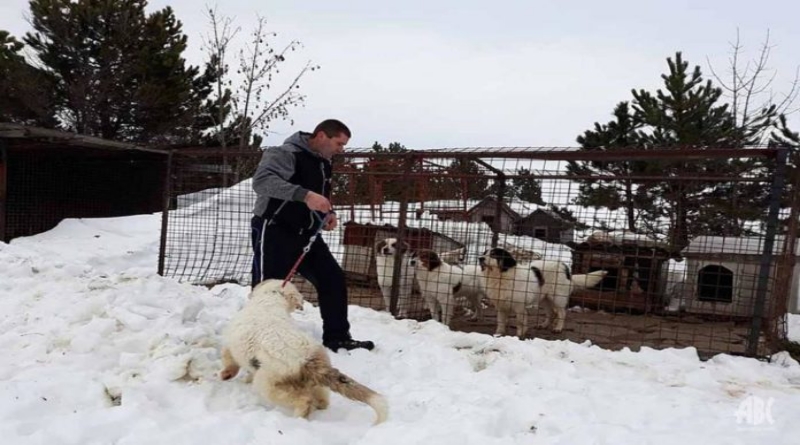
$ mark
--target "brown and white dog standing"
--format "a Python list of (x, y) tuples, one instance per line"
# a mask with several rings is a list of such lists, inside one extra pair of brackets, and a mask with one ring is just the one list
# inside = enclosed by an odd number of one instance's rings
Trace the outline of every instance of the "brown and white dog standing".
[(440, 256), (434, 251), (425, 249), (418, 252), (411, 258), (410, 262), (416, 269), (416, 277), (420, 290), (433, 319), (450, 326), (455, 307), (459, 300), (466, 299), (473, 308), (478, 319), (482, 318), (482, 308), (481, 303), (482, 297), (486, 295), (484, 281), (480, 268), (476, 265), (465, 265), (455, 266), (441, 260)]
[(245, 367), (251, 374), (247, 380), (252, 382), (262, 397), (277, 405), (292, 409), (295, 416), (307, 418), (315, 409), (324, 409), (328, 406), (330, 389), (348, 398), (365, 403), (373, 408), (377, 416), (375, 425), (387, 419), (388, 407), (384, 397), (342, 373), (332, 366), (324, 347), (294, 325), (290, 312), (303, 307), (303, 296), (291, 282), (282, 288), (282, 280), (266, 280), (254, 288), (242, 310), (233, 317), (223, 334), (224, 346), (222, 350), (223, 369), (220, 373), (220, 379), (227, 380), (237, 375), (241, 367)]
[(518, 264), (513, 255), (505, 249), (493, 248), (486, 251), (479, 259), (486, 283), (486, 292), (497, 311), (498, 324), (495, 335), (504, 335), (509, 314), (513, 311), (516, 315), (517, 335), (522, 339), (528, 332), (528, 309), (542, 307), (545, 311), (546, 320), (538, 327), (548, 328), (557, 333), (563, 330), (569, 298), (572, 292), (577, 289), (593, 287), (601, 281), (607, 272), (597, 271), (582, 275), (571, 275), (566, 264), (560, 261), (550, 260), (538, 260), (525, 264)]
[(385, 310), (389, 311), (391, 299), (393, 275), (395, 264), (395, 252), (400, 250), (400, 275), (398, 283), (397, 304), (397, 316), (401, 318), (408, 317), (408, 313), (410, 309), (413, 288), (414, 270), (408, 263), (405, 257), (406, 253), (411, 249), (407, 242), (398, 243), (397, 238), (387, 238), (376, 243), (375, 248), (376, 270), (378, 283), (385, 303)]

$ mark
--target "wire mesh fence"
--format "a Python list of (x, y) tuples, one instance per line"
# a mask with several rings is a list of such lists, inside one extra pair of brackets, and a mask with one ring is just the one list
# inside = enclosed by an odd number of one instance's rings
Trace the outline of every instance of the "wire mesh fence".
[[(695, 347), (702, 357), (721, 352), (759, 356), (769, 355), (786, 336), (785, 313), (795, 308), (800, 274), (796, 266), (796, 214), (792, 214), (794, 190), (787, 181), (786, 150), (773, 148), (684, 150), (677, 149), (598, 152), (569, 149), (506, 149), (455, 149), (393, 153), (354, 150), (336, 159), (332, 201), (342, 225), (322, 235), (347, 275), (350, 303), (390, 312), (399, 318), (434, 319), (456, 330), (589, 342), (606, 348)], [(198, 175), (198, 165), (244, 165), (254, 169), (259, 153), (243, 153), (222, 163), (221, 153), (206, 152), (201, 155), (173, 155), (169, 203), (162, 243), (162, 273), (187, 281), (208, 284), (230, 281), (248, 285), (252, 255), (249, 222), (255, 197), (249, 179), (238, 181), (233, 172)], [(314, 289), (299, 279), (299, 284), (314, 302)], [(237, 167), (241, 178), (248, 177), (248, 169)]]
[(24, 141), (0, 141), (0, 241), (7, 242), (14, 238), (33, 235), (52, 229), (65, 218), (112, 217), (157, 212), (164, 194), (163, 181), (166, 163), (164, 154), (136, 150), (94, 149), (61, 145), (57, 142)]

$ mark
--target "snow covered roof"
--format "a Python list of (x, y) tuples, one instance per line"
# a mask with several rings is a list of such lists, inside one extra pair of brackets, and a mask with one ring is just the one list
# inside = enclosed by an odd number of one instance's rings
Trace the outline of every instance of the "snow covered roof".
[[(765, 239), (757, 237), (733, 237), (711, 236), (700, 236), (693, 239), (687, 247), (683, 249), (682, 254), (723, 254), (746, 255), (759, 255), (763, 253)], [(774, 255), (783, 252), (784, 239), (784, 235), (776, 235), (772, 251)], [(800, 243), (795, 247), (795, 255), (800, 254)]]

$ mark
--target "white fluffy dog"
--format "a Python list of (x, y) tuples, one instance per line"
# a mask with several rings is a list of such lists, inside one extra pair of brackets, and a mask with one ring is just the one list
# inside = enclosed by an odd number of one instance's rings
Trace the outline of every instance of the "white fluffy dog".
[(562, 261), (538, 260), (519, 266), (511, 253), (501, 248), (493, 248), (486, 251), (479, 259), (486, 283), (486, 292), (496, 309), (498, 323), (495, 335), (505, 335), (508, 317), (513, 310), (517, 320), (517, 334), (521, 339), (526, 335), (528, 328), (528, 309), (541, 306), (546, 311), (546, 320), (538, 327), (543, 328), (550, 327), (552, 331), (557, 333), (563, 330), (570, 295), (575, 289), (592, 287), (600, 282), (607, 272), (598, 271), (588, 274), (571, 276), (568, 267)]
[(439, 254), (430, 250), (421, 250), (412, 257), (410, 263), (416, 267), (416, 277), (420, 290), (433, 319), (450, 326), (455, 307), (459, 300), (466, 299), (475, 311), (476, 318), (482, 318), (482, 311), (481, 300), (485, 293), (485, 285), (480, 268), (476, 265), (467, 265), (455, 266), (441, 260)]
[(509, 315), (512, 311), (516, 314), (517, 328), (517, 336), (523, 339), (528, 329), (528, 308), (538, 305), (541, 289), (544, 285), (544, 277), (540, 269), (529, 267), (517, 267), (517, 262), (509, 252), (501, 248), (494, 248), (486, 251), (479, 259), (479, 263), (484, 275), (487, 295), (497, 312), (497, 326), (495, 335), (505, 335)]
[(607, 271), (601, 270), (579, 275), (572, 275), (567, 265), (561, 261), (551, 260), (539, 260), (531, 262), (531, 267), (540, 269), (544, 277), (544, 284), (540, 289), (539, 307), (545, 311), (545, 320), (537, 327), (542, 328), (549, 328), (556, 333), (563, 331), (569, 299), (573, 291), (593, 287), (599, 283), (606, 276)]
[(243, 309), (233, 317), (223, 334), (224, 344), (222, 351), (223, 369), (220, 373), (220, 379), (227, 380), (235, 376), (242, 366), (252, 373), (248, 378), (264, 398), (277, 405), (292, 409), (295, 416), (307, 418), (314, 409), (327, 409), (331, 389), (350, 399), (368, 404), (377, 414), (376, 424), (384, 421), (387, 417), (388, 407), (384, 397), (333, 368), (324, 347), (294, 325), (290, 314), (294, 309), (302, 308), (303, 296), (291, 282), (282, 288), (282, 280), (268, 280), (256, 285)]
[(384, 301), (386, 311), (390, 309), (393, 275), (395, 264), (395, 252), (400, 251), (400, 275), (398, 283), (397, 304), (397, 316), (403, 318), (408, 317), (408, 313), (410, 308), (413, 288), (414, 270), (404, 258), (406, 252), (410, 250), (408, 243), (398, 243), (397, 238), (387, 238), (376, 243), (375, 248), (376, 269), (378, 282)]

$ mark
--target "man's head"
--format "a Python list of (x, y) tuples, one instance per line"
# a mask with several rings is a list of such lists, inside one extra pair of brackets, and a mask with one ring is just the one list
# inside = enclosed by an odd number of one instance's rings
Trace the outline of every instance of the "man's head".
[(336, 154), (343, 153), (345, 146), (351, 137), (351, 133), (348, 127), (340, 121), (333, 119), (328, 119), (318, 124), (309, 139), (309, 147), (326, 159), (330, 159)]

